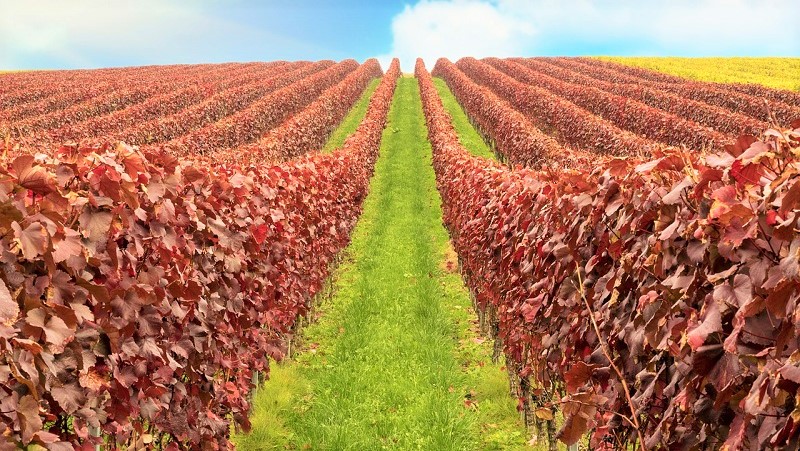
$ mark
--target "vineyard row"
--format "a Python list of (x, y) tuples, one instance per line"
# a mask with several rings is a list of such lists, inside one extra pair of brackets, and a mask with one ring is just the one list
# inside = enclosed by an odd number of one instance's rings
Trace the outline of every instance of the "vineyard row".
[[(478, 310), (500, 343), (515, 379), (521, 405), (532, 425), (552, 422), (559, 410), (565, 419), (557, 438), (573, 444), (591, 430), (591, 449), (620, 449), (635, 441), (645, 449), (797, 447), (800, 432), (793, 416), (800, 385), (798, 326), (800, 322), (800, 264), (796, 232), (800, 181), (800, 167), (794, 155), (800, 146), (800, 129), (766, 132), (758, 138), (743, 136), (719, 152), (704, 154), (676, 149), (659, 150), (650, 160), (608, 158), (589, 167), (562, 171), (512, 170), (494, 162), (471, 156), (460, 144), (421, 59), (416, 66), (445, 219)], [(479, 62), (468, 60), (461, 66), (502, 93), (508, 87), (526, 89)], [(439, 71), (456, 83), (463, 83), (446, 63), (440, 62)]]

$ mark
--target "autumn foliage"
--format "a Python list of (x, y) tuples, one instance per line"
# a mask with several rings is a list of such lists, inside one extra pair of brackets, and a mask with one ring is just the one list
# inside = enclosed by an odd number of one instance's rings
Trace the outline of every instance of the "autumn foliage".
[[(128, 130), (158, 118), (165, 118), (180, 112), (193, 108), (218, 94), (225, 93), (235, 96), (238, 102), (244, 102), (261, 92), (254, 83), (273, 78), (279, 74), (291, 72), (293, 68), (307, 66), (306, 62), (294, 63), (275, 62), (248, 64), (234, 70), (216, 71), (206, 74), (173, 78), (174, 88), (168, 92), (151, 97), (140, 103), (113, 113), (93, 118), (55, 130), (50, 134), (50, 138), (58, 142), (103, 136), (108, 136)], [(207, 116), (206, 120), (214, 117), (213, 113)], [(190, 125), (183, 121), (185, 130)], [(140, 144), (132, 140), (131, 144)]]
[(304, 108), (327, 89), (342, 81), (351, 73), (361, 67), (355, 60), (349, 59), (302, 78), (257, 100), (243, 109), (192, 132), (179, 136), (163, 145), (179, 155), (184, 153), (201, 154), (210, 154), (235, 148), (241, 145), (256, 141), (264, 134)]
[[(721, 133), (737, 136), (741, 134), (757, 134), (768, 128), (769, 124), (736, 112), (702, 102), (684, 98), (677, 95), (650, 87), (641, 82), (636, 83), (634, 79), (626, 79), (622, 82), (614, 82), (592, 77), (588, 74), (600, 75), (599, 73), (571, 58), (552, 58), (538, 59), (515, 59), (514, 61), (536, 71), (561, 80), (588, 87), (594, 87), (630, 100), (636, 101), (711, 128)], [(690, 146), (690, 142), (678, 142)], [(666, 135), (668, 140), (671, 135)]]
[(494, 91), (497, 95), (531, 120), (537, 128), (552, 136), (563, 145), (588, 150), (599, 154), (616, 155), (639, 155), (657, 147), (657, 143), (620, 128), (613, 124), (542, 87), (521, 82), (483, 61), (472, 58), (463, 58), (455, 64), (461, 71), (476, 82)]
[[(108, 447), (228, 448), (231, 424), (247, 429), (253, 371), (268, 371), (269, 359), (280, 359), (298, 316), (304, 314), (325, 280), (335, 254), (346, 245), (367, 190), (399, 70), (396, 60), (382, 79), (371, 100), (365, 119), (340, 150), (274, 165), (210, 166), (156, 152), (146, 154), (124, 144), (62, 147), (47, 154), (21, 155), (0, 166), (0, 238), (3, 248), (0, 279), (0, 430), (9, 448), (40, 445), (53, 449)], [(349, 70), (349, 63), (326, 75), (331, 82)]]
[(651, 140), (675, 146), (684, 145), (694, 149), (719, 148), (731, 140), (727, 136), (683, 117), (649, 106), (634, 99), (608, 92), (590, 84), (579, 84), (552, 77), (545, 73), (529, 68), (536, 63), (523, 60), (521, 64), (514, 61), (494, 58), (488, 61), (492, 66), (521, 81), (543, 87), (625, 130), (631, 131)]
[(283, 66), (277, 70), (264, 72), (256, 80), (215, 93), (199, 103), (170, 115), (157, 117), (125, 129), (112, 136), (116, 139), (139, 145), (168, 142), (202, 129), (246, 109), (277, 90), (296, 83), (305, 78), (332, 66), (334, 61), (320, 61), (315, 63), (294, 63), (290, 66)]
[(488, 88), (475, 83), (448, 60), (444, 58), (438, 60), (432, 75), (442, 77), (483, 136), (488, 140), (510, 165), (520, 165), (528, 167), (538, 167), (543, 164), (557, 164), (566, 167), (583, 166), (597, 159), (597, 155), (575, 149), (564, 148), (555, 139), (541, 131), (523, 114), (495, 94)]
[[(680, 96), (684, 98), (707, 103), (741, 113), (762, 121), (784, 125), (800, 118), (800, 106), (796, 105), (797, 96), (790, 93), (781, 95), (779, 91), (763, 88), (738, 88), (734, 85), (729, 85), (698, 82), (688, 82), (684, 79), (677, 77), (644, 69), (609, 62), (580, 57), (579, 61), (584, 65), (600, 69), (609, 69), (617, 79), (641, 84)], [(764, 92), (772, 92), (769, 96)]]
[[(269, 373), (269, 362), (283, 358), (299, 317), (307, 313), (358, 218), (375, 163), (400, 69), (396, 59), (381, 79), (358, 130), (333, 154), (314, 154), (381, 70), (376, 60), (148, 67), (4, 75), (0, 96), (0, 251), (0, 436), (0, 450), (42, 446), (52, 449), (137, 448), (226, 449), (232, 427), (247, 429), (254, 372)], [(800, 239), (797, 234), (800, 205), (800, 96), (754, 86), (694, 82), (637, 68), (584, 58), (464, 59), (454, 63), (442, 58), (434, 68), (503, 162), (473, 157), (463, 148), (421, 59), (416, 68), (445, 220), (475, 304), (505, 355), (523, 413), (533, 422), (552, 422), (558, 411), (565, 418), (557, 437), (570, 445), (587, 436), (592, 449), (767, 449), (800, 449)]]
[[(539, 418), (550, 418), (560, 409), (566, 418), (558, 438), (571, 444), (590, 431), (592, 448), (621, 448), (635, 440), (648, 449), (770, 448), (797, 449), (800, 433), (796, 420), (796, 400), (800, 392), (800, 341), (797, 336), (800, 289), (800, 240), (795, 233), (800, 202), (800, 127), (768, 130), (758, 137), (743, 136), (720, 152), (705, 155), (672, 149), (656, 153), (652, 160), (614, 159), (585, 170), (510, 170), (490, 161), (470, 156), (460, 144), (421, 60), (416, 65), (446, 222), (477, 306), (492, 318), (508, 362), (520, 380), (521, 405)], [(471, 70), (491, 73), (470, 63)]]
[(369, 59), (337, 84), (322, 92), (320, 96), (299, 113), (289, 118), (279, 126), (269, 131), (256, 142), (240, 146), (231, 152), (230, 157), (236, 161), (270, 161), (294, 158), (323, 147), (327, 139), (336, 127), (344, 118), (372, 80), (381, 75), (381, 69), (377, 59)]

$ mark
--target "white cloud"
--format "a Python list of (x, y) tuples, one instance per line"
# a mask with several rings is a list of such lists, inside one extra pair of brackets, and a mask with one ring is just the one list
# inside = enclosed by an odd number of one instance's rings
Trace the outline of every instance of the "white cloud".
[(698, 52), (709, 54), (746, 54), (760, 51), (769, 54), (791, 54), (798, 55), (800, 51), (800, 34), (797, 24), (797, 19), (800, 15), (800, 3), (795, 0), (784, 1), (778, 0), (749, 1), (745, 0), (705, 0), (696, 4), (691, 2), (676, 2), (672, 7), (657, 9), (654, 15), (655, 25), (653, 29), (654, 38), (664, 46), (675, 46), (693, 48)]
[(529, 24), (499, 10), (495, 4), (473, 0), (456, 0), (454, 1), (423, 1), (413, 6), (408, 6), (392, 20), (393, 43), (391, 52), (378, 58), (384, 64), (392, 57), (400, 58), (404, 70), (411, 71), (416, 57), (421, 57), (431, 66), (440, 56), (455, 59), (467, 56), (483, 57), (488, 56), (511, 56), (524, 51), (524, 43), (534, 37), (534, 29)]
[(800, 28), (795, 23), (800, 14), (800, 0), (684, 0), (658, 1), (596, 0), (423, 0), (412, 6), (407, 6), (392, 22), (393, 41), (391, 51), (381, 57), (382, 62), (388, 61), (389, 55), (400, 57), (405, 70), (411, 70), (416, 56), (422, 56), (430, 67), (437, 57), (444, 56), (454, 60), (463, 56), (560, 55), (606, 54), (699, 56), (768, 55), (800, 56)]
[[(541, 31), (542, 37), (551, 41), (568, 40), (593, 44), (623, 41), (622, 49), (642, 53), (672, 55), (746, 55), (771, 54), (800, 55), (800, 32), (794, 23), (800, 14), (800, 2), (793, 0), (673, 0), (669, 1), (581, 0), (551, 1), (500, 0), (497, 7), (509, 14), (524, 17)], [(533, 44), (534, 49), (548, 43), (543, 40)]]

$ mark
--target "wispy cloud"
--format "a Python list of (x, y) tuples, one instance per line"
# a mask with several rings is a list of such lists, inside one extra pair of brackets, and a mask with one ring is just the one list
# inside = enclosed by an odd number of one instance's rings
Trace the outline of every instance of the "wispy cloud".
[(70, 1), (52, 0), (7, 1), (0, 16), (0, 68), (57, 67), (96, 67), (111, 64), (121, 65), (156, 64), (272, 59), (271, 49), (290, 49), (299, 54), (309, 53), (316, 50), (312, 44), (289, 36), (272, 33), (267, 23), (263, 28), (250, 26), (221, 17), (218, 8), (225, 8), (218, 2), (206, 1), (155, 0), (119, 1), (97, 0)]
[(392, 23), (393, 41), (391, 49), (382, 59), (392, 55), (400, 56), (404, 69), (409, 70), (415, 58), (421, 56), (431, 65), (439, 55), (454, 59), (467, 55), (475, 56), (616, 54), (621, 55), (669, 55), (692, 56), (775, 55), (800, 56), (800, 29), (795, 23), (800, 14), (800, 3), (796, 0), (674, 0), (670, 1), (580, 0), (424, 0), (408, 7), (394, 18)]

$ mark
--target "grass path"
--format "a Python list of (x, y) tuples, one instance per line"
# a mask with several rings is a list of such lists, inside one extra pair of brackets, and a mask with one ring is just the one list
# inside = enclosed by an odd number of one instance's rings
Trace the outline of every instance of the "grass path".
[(321, 152), (325, 153), (330, 152), (342, 147), (347, 137), (354, 132), (366, 114), (369, 104), (369, 100), (376, 89), (381, 79), (376, 77), (367, 87), (362, 95), (336, 130), (332, 133)]
[(460, 143), (474, 155), (491, 159), (495, 159), (494, 153), (485, 142), (482, 137), (472, 125), (467, 115), (450, 90), (443, 78), (435, 77), (434, 84), (445, 108), (451, 117), (453, 125), (459, 136)]
[(441, 221), (441, 210), (416, 80), (409, 77), (400, 79), (364, 211), (333, 282), (333, 297), (322, 303), (315, 322), (303, 330), (303, 350), (294, 361), (273, 367), (272, 377), (256, 395), (252, 420), (255, 429), (249, 434), (234, 437), (239, 449), (375, 450), (379, 449), (430, 450), (524, 449), (526, 435), (508, 391), (507, 377), (502, 368), (490, 362), (491, 346), (476, 335), (475, 315), (456, 268), (457, 264)]

